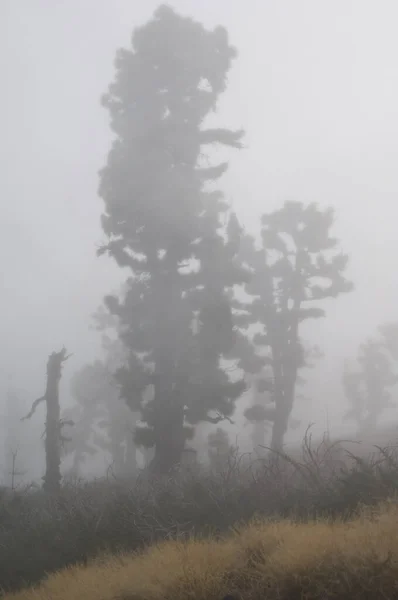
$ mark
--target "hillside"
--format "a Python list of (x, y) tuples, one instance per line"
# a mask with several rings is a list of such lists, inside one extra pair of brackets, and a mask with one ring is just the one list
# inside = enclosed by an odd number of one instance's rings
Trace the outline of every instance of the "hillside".
[(5, 595), (4, 600), (125, 600), (222, 600), (226, 595), (247, 600), (266, 600), (331, 599), (370, 600), (398, 598), (398, 501), (391, 500), (381, 504), (375, 509), (363, 509), (349, 521), (316, 520), (304, 522), (289, 520), (252, 521), (248, 526), (234, 529), (222, 539), (198, 539), (185, 542), (165, 542), (151, 547), (141, 554), (127, 554), (98, 559), (83, 567), (68, 568), (50, 576), (39, 587)]

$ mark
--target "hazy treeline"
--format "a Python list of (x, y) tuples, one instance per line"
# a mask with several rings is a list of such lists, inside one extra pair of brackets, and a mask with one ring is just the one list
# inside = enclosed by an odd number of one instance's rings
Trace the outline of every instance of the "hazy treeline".
[[(57, 453), (54, 479), (59, 480), (59, 461), (69, 456), (71, 473), (78, 476), (87, 458), (102, 450), (110, 455), (115, 474), (128, 475), (136, 472), (138, 456), (156, 474), (165, 474), (179, 463), (198, 427), (204, 423), (218, 425), (208, 440), (210, 461), (229, 454), (232, 446), (221, 424), (232, 419), (237, 405), (247, 389), (252, 389), (252, 405), (245, 410), (245, 417), (253, 426), (253, 447), (268, 444), (273, 450), (282, 451), (286, 434), (295, 424), (292, 412), (305, 367), (313, 366), (322, 354), (320, 346), (310, 346), (302, 336), (302, 323), (325, 316), (327, 302), (353, 290), (353, 283), (346, 278), (348, 258), (333, 234), (334, 210), (316, 204), (287, 201), (270, 213), (264, 200), (264, 213), (258, 216), (258, 231), (246, 232), (221, 190), (220, 179), (228, 167), (227, 152), (244, 151), (244, 132), (223, 128), (217, 109), (219, 98), (226, 89), (229, 69), (237, 54), (224, 27), (208, 30), (190, 18), (183, 17), (167, 6), (161, 6), (147, 24), (134, 30), (130, 47), (116, 52), (114, 78), (102, 99), (114, 138), (107, 160), (100, 173), (99, 197), (103, 207), (101, 222), (104, 240), (97, 254), (108, 254), (126, 275), (122, 289), (105, 297), (93, 320), (101, 333), (104, 357), (76, 371), (71, 388), (74, 404), (55, 418), (52, 429), (47, 415), (46, 441), (52, 431), (52, 444), (46, 445), (47, 459)], [(355, 366), (347, 366), (341, 377), (349, 406), (347, 416), (356, 422), (360, 431), (369, 432), (392, 401), (391, 389), (397, 383), (398, 323), (382, 324), (377, 337), (371, 338), (360, 347)], [(57, 391), (45, 392), (47, 408), (58, 402)], [(214, 163), (214, 146), (224, 159)], [(10, 437), (7, 464), (12, 458)]]

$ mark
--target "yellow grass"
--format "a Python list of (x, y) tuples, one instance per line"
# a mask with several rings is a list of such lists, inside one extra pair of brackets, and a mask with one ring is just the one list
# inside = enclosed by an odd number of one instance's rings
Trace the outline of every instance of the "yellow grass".
[(306, 523), (287, 521), (254, 521), (248, 526), (239, 528), (220, 541), (197, 539), (185, 543), (167, 542), (155, 546), (140, 554), (106, 557), (94, 561), (86, 567), (75, 567), (66, 569), (50, 576), (39, 586), (3, 596), (6, 600), (221, 600), (228, 593), (245, 600), (345, 599), (377, 600), (398, 598), (398, 503), (390, 500), (374, 510), (364, 510), (349, 522), (335, 521), (313, 521)]

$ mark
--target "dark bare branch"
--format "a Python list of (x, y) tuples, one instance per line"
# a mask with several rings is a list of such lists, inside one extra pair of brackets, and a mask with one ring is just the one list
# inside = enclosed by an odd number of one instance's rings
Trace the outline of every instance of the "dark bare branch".
[(46, 398), (46, 396), (44, 394), (43, 396), (34, 401), (34, 403), (33, 403), (30, 411), (25, 417), (21, 418), (21, 421), (23, 421), (32, 417), (36, 409), (40, 402), (44, 401)]
[(233, 420), (232, 421), (230, 417), (218, 413), (216, 417), (212, 417), (208, 415), (205, 420), (213, 424), (217, 424), (224, 420), (227, 420), (230, 424), (234, 425), (235, 424)]

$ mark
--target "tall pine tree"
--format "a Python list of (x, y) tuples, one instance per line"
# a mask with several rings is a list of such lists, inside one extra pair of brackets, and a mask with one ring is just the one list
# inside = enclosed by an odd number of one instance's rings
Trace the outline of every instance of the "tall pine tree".
[(102, 227), (109, 240), (98, 253), (108, 252), (120, 267), (128, 268), (131, 274), (124, 297), (109, 296), (104, 300), (108, 310), (119, 319), (121, 339), (129, 352), (129, 366), (118, 372), (123, 394), (132, 410), (140, 410), (143, 425), (136, 433), (136, 442), (156, 448), (152, 468), (158, 472), (165, 472), (178, 463), (187, 437), (192, 434), (192, 426), (203, 420), (216, 422), (232, 414), (235, 400), (245, 388), (242, 380), (232, 382), (220, 364), (222, 358), (235, 344), (234, 327), (227, 291), (244, 280), (245, 274), (239, 266), (237, 257), (240, 229), (234, 216), (229, 215), (228, 226), (223, 228), (229, 208), (222, 194), (212, 186), (228, 168), (226, 162), (209, 167), (204, 150), (213, 144), (237, 148), (241, 146), (242, 131), (204, 128), (203, 122), (216, 108), (219, 95), (225, 90), (227, 73), (236, 52), (229, 44), (227, 33), (221, 26), (209, 32), (199, 23), (178, 15), (169, 7), (161, 6), (149, 23), (133, 32), (131, 49), (117, 51), (116, 76), (102, 102), (110, 114), (115, 139), (106, 164), (100, 175), (100, 193), (105, 205)]

